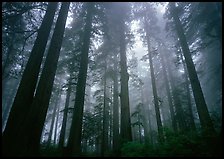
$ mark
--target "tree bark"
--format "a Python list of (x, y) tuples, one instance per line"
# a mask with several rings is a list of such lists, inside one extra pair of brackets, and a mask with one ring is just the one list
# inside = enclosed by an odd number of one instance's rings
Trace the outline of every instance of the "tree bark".
[(149, 59), (150, 69), (151, 77), (152, 87), (153, 91), (154, 101), (156, 116), (157, 126), (158, 128), (159, 142), (163, 142), (164, 140), (164, 138), (161, 118), (160, 113), (158, 98), (156, 85), (155, 80), (154, 70), (153, 65), (152, 56), (150, 50), (150, 42), (148, 30), (148, 26), (147, 22), (145, 22), (147, 43)]
[(27, 121), (24, 125), (23, 129), (20, 134), (22, 137), (24, 134), (24, 140), (21, 140), (21, 143), (25, 143), (24, 144), (25, 153), (27, 153), (30, 155), (39, 155), (39, 145), (42, 131), (44, 124), (45, 118), (47, 113), (49, 102), (51, 95), (55, 75), (59, 56), (63, 38), (67, 16), (70, 3), (68, 2), (63, 2), (61, 7), (52, 38), (49, 48), (44, 67), (37, 87), (35, 96), (33, 100), (29, 114), (26, 121)]
[(103, 78), (104, 82), (103, 81), (104, 85), (104, 97), (103, 114), (103, 124), (102, 141), (101, 156), (103, 157), (108, 150), (108, 138), (109, 122), (109, 116), (108, 103), (109, 105), (108, 100), (107, 83), (107, 76), (106, 78), (107, 66), (106, 62), (105, 60), (104, 73), (104, 80)]
[(59, 146), (59, 151), (62, 151), (64, 146), (65, 136), (67, 121), (68, 110), (70, 98), (71, 92), (71, 85), (72, 79), (70, 76), (68, 83), (68, 87), (66, 96), (66, 100), (64, 110), (62, 122), (61, 133), (60, 131), (59, 143), (58, 148)]
[(87, 1), (87, 7), (86, 24), (84, 30), (84, 36), (82, 49), (80, 66), (78, 78), (76, 92), (74, 108), (75, 107), (73, 114), (72, 123), (69, 136), (66, 155), (71, 156), (75, 155), (74, 156), (78, 155), (79, 156), (81, 152), (81, 141), (82, 123), (84, 104), (85, 90), (87, 73), (88, 63), (88, 54), (90, 45), (90, 41), (92, 26), (92, 20), (94, 5), (94, 3), (88, 3)]
[(162, 68), (164, 76), (164, 80), (167, 93), (168, 100), (170, 111), (171, 119), (172, 123), (172, 127), (175, 133), (176, 131), (177, 133), (177, 125), (175, 117), (174, 109), (173, 106), (174, 106), (172, 100), (170, 89), (169, 85), (169, 81), (167, 75), (167, 71), (166, 69), (167, 67), (164, 61), (164, 57), (162, 52), (160, 53)]
[(141, 99), (143, 106), (143, 110), (142, 108), (143, 112), (143, 117), (142, 121), (143, 120), (144, 136), (145, 140), (145, 144), (150, 144), (148, 143), (153, 141), (150, 141), (150, 136), (149, 131), (152, 131), (150, 130), (149, 129), (149, 119), (150, 121), (149, 116), (150, 115), (146, 113), (149, 113), (149, 110), (146, 108), (147, 104), (146, 105), (144, 99), (143, 84), (141, 87)]
[(186, 64), (183, 58), (182, 52), (181, 55), (181, 60), (183, 64), (184, 71), (184, 75), (186, 84), (185, 85), (187, 93), (186, 91), (187, 102), (189, 103), (187, 103), (189, 116), (190, 122), (190, 126), (193, 131), (197, 130), (196, 129), (196, 126), (195, 125), (193, 113), (191, 103), (191, 96), (189, 86), (189, 82), (187, 73)]
[(50, 31), (53, 21), (55, 12), (57, 7), (57, 3), (53, 2), (54, 3), (50, 2), (48, 6), (47, 11), (45, 15), (39, 30), (38, 33), (37, 38), (34, 45), (30, 56), (25, 69), (15, 98), (13, 103), (7, 123), (5, 130), (3, 134), (3, 155), (13, 155), (17, 148), (14, 148), (14, 144), (17, 140), (19, 137), (14, 133), (18, 132), (21, 126), (28, 114), (30, 109), (30, 105), (32, 104), (33, 97), (37, 81), (41, 63), (49, 35)]
[(120, 40), (119, 38), (120, 44), (120, 57), (121, 75), (121, 133), (120, 131), (121, 137), (121, 141), (122, 143), (130, 141), (132, 141), (131, 123), (130, 118), (130, 113), (129, 98), (129, 94), (128, 85), (129, 75), (127, 71), (127, 64), (126, 51), (125, 32), (125, 24), (122, 18), (121, 18), (119, 26), (120, 26)]
[(201, 125), (203, 131), (208, 132), (215, 133), (215, 130), (211, 119), (209, 114), (208, 110), (203, 94), (201, 87), (196, 71), (190, 52), (184, 32), (183, 28), (180, 21), (176, 10), (175, 3), (170, 3), (171, 11), (172, 16), (173, 16), (178, 36), (180, 40), (181, 47), (183, 51), (183, 55), (184, 55), (188, 72), (193, 92), (198, 113)]
[(174, 80), (173, 75), (171, 71), (170, 65), (168, 63), (167, 66), (168, 76), (170, 80), (171, 91), (173, 98), (174, 106), (176, 114), (175, 114), (174, 118), (178, 124), (180, 130), (181, 130), (185, 131), (186, 129), (186, 123), (184, 115), (183, 110), (179, 97), (177, 90), (174, 84)]
[(55, 146), (57, 143), (57, 133), (58, 127), (57, 129), (58, 125), (59, 114), (60, 112), (59, 113), (60, 106), (59, 104), (57, 111), (57, 113), (55, 125), (54, 139), (53, 141), (55, 142), (53, 142)]
[(115, 153), (115, 157), (118, 153), (119, 147), (119, 113), (118, 92), (118, 77), (117, 62), (118, 58), (117, 60), (117, 55), (115, 55), (114, 64), (114, 74), (113, 79), (114, 83), (113, 90), (113, 152)]
[(56, 99), (55, 104), (53, 110), (52, 119), (50, 128), (47, 144), (48, 149), (51, 145), (51, 140), (53, 132), (53, 128), (55, 123), (55, 118), (58, 104), (59, 96), (60, 93), (57, 89)]

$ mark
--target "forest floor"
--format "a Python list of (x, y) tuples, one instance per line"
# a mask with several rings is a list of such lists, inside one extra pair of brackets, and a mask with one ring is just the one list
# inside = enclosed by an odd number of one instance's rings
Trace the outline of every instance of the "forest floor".
[[(161, 144), (155, 144), (153, 145), (140, 143), (135, 141), (136, 142), (130, 142), (123, 145), (120, 151), (120, 155), (116, 156), (117, 157), (221, 157), (222, 155), (222, 133), (217, 136), (199, 136), (193, 133), (187, 134), (168, 134), (168, 135), (165, 142)], [(61, 156), (58, 150), (55, 146), (52, 146), (47, 149), (43, 149), (40, 156), (44, 156), (59, 157)], [(83, 157), (99, 157), (101, 156), (93, 152), (87, 152), (80, 155)], [(113, 157), (116, 155), (112, 153), (114, 152), (109, 152), (104, 156), (107, 157)]]

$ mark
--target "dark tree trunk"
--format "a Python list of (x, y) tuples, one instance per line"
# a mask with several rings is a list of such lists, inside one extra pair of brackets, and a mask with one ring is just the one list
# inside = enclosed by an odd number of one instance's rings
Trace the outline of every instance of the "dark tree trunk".
[(125, 32), (125, 24), (122, 18), (121, 18), (119, 26), (120, 26), (120, 40), (119, 38), (120, 44), (120, 57), (121, 75), (121, 133), (121, 142), (123, 143), (128, 141), (132, 141), (131, 123), (130, 118), (130, 113), (129, 98), (129, 94), (128, 85), (129, 75), (127, 71), (127, 64), (126, 51)]
[(181, 60), (183, 64), (184, 71), (185, 83), (186, 81), (185, 87), (186, 85), (186, 92), (187, 90), (186, 94), (187, 100), (188, 104), (187, 102), (188, 109), (190, 126), (193, 131), (197, 130), (196, 129), (196, 126), (195, 125), (193, 113), (192, 108), (191, 101), (191, 97), (189, 85), (189, 82), (187, 73), (186, 64), (183, 58), (183, 56), (181, 53)]
[(180, 40), (181, 47), (183, 51), (183, 55), (184, 55), (188, 72), (189, 77), (191, 84), (196, 105), (200, 121), (202, 129), (206, 132), (216, 133), (215, 132), (215, 131), (212, 121), (210, 117), (206, 103), (204, 97), (201, 87), (193, 61), (191, 57), (190, 51), (187, 42), (184, 32), (183, 28), (180, 21), (176, 10), (175, 3), (170, 3), (171, 11), (172, 16), (173, 16), (178, 36)]
[(94, 3), (87, 3), (87, 7), (86, 24), (84, 30), (84, 36), (82, 49), (80, 66), (78, 78), (76, 92), (74, 108), (75, 107), (73, 114), (72, 123), (68, 141), (67, 149), (67, 153), (65, 155), (71, 156), (76, 155), (80, 155), (81, 151), (81, 141), (82, 127), (82, 123), (84, 104), (85, 90), (87, 73), (88, 63), (88, 54), (89, 50), (91, 33), (92, 27), (92, 20), (94, 5)]
[(153, 69), (152, 53), (150, 51), (150, 42), (148, 30), (148, 25), (146, 21), (146, 33), (147, 43), (149, 59), (150, 69), (151, 77), (152, 87), (153, 91), (154, 101), (156, 116), (157, 126), (158, 128), (159, 142), (163, 142), (164, 140), (164, 138), (161, 118), (160, 113), (158, 98), (156, 85), (155, 81), (154, 68)]
[(184, 115), (183, 110), (179, 97), (177, 90), (174, 83), (174, 79), (172, 74), (171, 69), (169, 64), (167, 64), (167, 66), (168, 76), (170, 80), (171, 92), (173, 97), (173, 101), (176, 114), (175, 114), (174, 118), (178, 124), (180, 130), (186, 130), (186, 123)]
[(102, 141), (101, 156), (103, 157), (108, 150), (108, 138), (109, 122), (109, 114), (108, 101), (107, 97), (108, 98), (107, 81), (106, 72), (107, 74), (107, 69), (106, 60), (105, 63), (104, 80), (103, 78), (104, 82), (104, 98), (103, 115), (103, 124)]
[(139, 138), (139, 142), (142, 143), (141, 134), (141, 126), (140, 121), (141, 123), (140, 116), (140, 110), (137, 116), (138, 120), (138, 126)]
[(56, 99), (55, 104), (53, 110), (52, 119), (50, 129), (47, 143), (47, 147), (50, 147), (51, 145), (51, 140), (53, 132), (53, 128), (55, 123), (56, 112), (57, 110), (58, 102), (60, 95), (59, 96), (60, 92), (57, 90), (58, 91), (56, 95)]
[(62, 124), (59, 140), (59, 151), (62, 151), (64, 146), (65, 136), (67, 121), (68, 110), (70, 98), (71, 92), (71, 85), (72, 79), (70, 76), (68, 83), (68, 87), (66, 96), (66, 100), (64, 110), (62, 122)]
[(167, 67), (164, 61), (164, 57), (162, 52), (160, 53), (162, 68), (164, 76), (164, 80), (167, 93), (168, 100), (170, 111), (171, 119), (172, 123), (172, 127), (175, 132), (177, 132), (177, 125), (175, 117), (174, 109), (174, 105), (173, 104), (170, 90), (169, 83), (167, 75), (167, 71), (166, 69)]
[(63, 38), (65, 27), (69, 6), (70, 2), (63, 2), (61, 7), (52, 38), (49, 48), (49, 49), (43, 69), (36, 91), (36, 93), (32, 103), (28, 118), (27, 119), (24, 127), (20, 134), (22, 137), (23, 135), (25, 139), (20, 141), (22, 142), (20, 143), (24, 143), (24, 147), (29, 155), (39, 155), (39, 147), (41, 135), (44, 124), (44, 123), (48, 108), (55, 76), (59, 56)]
[(113, 152), (115, 153), (115, 157), (118, 153), (119, 147), (119, 111), (118, 94), (118, 75), (117, 64), (118, 66), (117, 62), (118, 58), (117, 60), (117, 55), (115, 55), (114, 64), (114, 74), (113, 79), (114, 83), (113, 90)]
[(34, 45), (30, 56), (25, 69), (13, 104), (11, 110), (3, 136), (3, 155), (13, 155), (17, 148), (14, 148), (15, 144), (14, 144), (17, 140), (19, 137), (14, 133), (18, 132), (21, 126), (28, 114), (30, 109), (30, 105), (32, 104), (33, 97), (37, 81), (41, 63), (49, 35), (50, 31), (53, 21), (55, 12), (57, 7), (57, 3), (53, 2), (54, 3), (49, 3), (49, 4), (48, 8), (41, 25)]

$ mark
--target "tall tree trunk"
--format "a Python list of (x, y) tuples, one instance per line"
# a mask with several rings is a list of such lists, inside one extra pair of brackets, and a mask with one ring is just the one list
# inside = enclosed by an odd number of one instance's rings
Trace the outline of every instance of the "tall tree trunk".
[[(2, 81), (7, 79), (5, 79), (7, 76), (5, 74), (7, 68), (9, 67), (10, 63), (10, 56), (13, 56), (11, 55), (13, 52), (13, 48), (14, 50), (13, 46), (15, 41), (14, 38), (15, 34), (13, 31), (12, 36), (12, 38), (10, 42), (10, 44), (8, 48), (6, 58), (3, 64), (2, 71)], [(5, 87), (3, 84), (3, 89)], [(4, 92), (4, 89), (3, 90)]]
[(174, 106), (176, 113), (174, 117), (174, 118), (178, 124), (179, 125), (179, 129), (185, 131), (186, 129), (186, 123), (184, 115), (183, 110), (179, 97), (176, 87), (174, 84), (174, 79), (172, 74), (171, 69), (169, 64), (167, 64), (168, 78), (169, 76), (170, 81), (171, 91), (173, 98)]
[(139, 142), (142, 143), (141, 134), (141, 126), (140, 121), (141, 123), (140, 116), (140, 110), (137, 116), (138, 120), (138, 126), (139, 138)]
[(12, 104), (14, 98), (16, 93), (15, 91), (18, 87), (19, 83), (19, 81), (15, 80), (17, 81), (15, 81), (10, 85), (11, 89), (9, 91), (8, 95), (1, 96), (3, 97), (1, 98), (6, 98), (6, 99), (3, 105), (3, 110), (2, 114), (3, 112), (2, 121), (2, 133), (3, 131), (9, 115)]
[(143, 106), (143, 110), (142, 108), (143, 112), (143, 124), (144, 132), (145, 144), (149, 144), (150, 140), (149, 127), (149, 112), (146, 107), (147, 103), (146, 105), (144, 99), (143, 84), (141, 87), (141, 99)]
[(60, 94), (59, 96), (60, 93), (57, 89), (56, 98), (55, 104), (53, 110), (52, 119), (51, 123), (50, 130), (47, 143), (47, 145), (48, 149), (51, 145), (51, 140), (53, 132), (53, 126), (54, 128), (56, 114), (58, 103), (59, 98)]
[(57, 134), (58, 126), (59, 112), (60, 114), (59, 110), (60, 108), (60, 103), (57, 109), (57, 113), (55, 125), (54, 139), (53, 141), (55, 142), (53, 142), (55, 146), (57, 143)]
[(168, 100), (170, 111), (171, 119), (172, 123), (172, 127), (175, 132), (177, 132), (177, 125), (176, 121), (175, 116), (173, 105), (172, 98), (171, 99), (171, 94), (170, 90), (169, 83), (167, 75), (167, 71), (166, 69), (167, 67), (164, 61), (164, 57), (162, 52), (160, 53), (162, 68), (164, 76), (164, 80), (167, 93)]
[(61, 7), (52, 38), (49, 48), (45, 63), (43, 69), (36, 91), (36, 93), (31, 106), (31, 111), (30, 109), (29, 115), (20, 134), (21, 136), (25, 135), (24, 136), (25, 139), (20, 142), (23, 143), (26, 150), (29, 155), (39, 155), (39, 145), (42, 131), (49, 104), (49, 102), (51, 95), (55, 75), (57, 67), (58, 60), (62, 43), (68, 11), (70, 3), (68, 2), (63, 2), (61, 6)]
[(120, 27), (120, 40), (119, 38), (120, 44), (120, 57), (121, 75), (121, 133), (121, 142), (124, 143), (122, 142), (132, 141), (131, 123), (130, 118), (130, 113), (129, 98), (129, 94), (128, 85), (129, 75), (127, 71), (127, 64), (126, 51), (125, 32), (125, 23), (122, 17), (119, 25)]
[(59, 151), (62, 151), (64, 146), (65, 136), (67, 121), (68, 110), (70, 98), (71, 93), (71, 89), (72, 85), (71, 87), (72, 78), (70, 76), (68, 83), (68, 87), (66, 96), (66, 100), (64, 110), (62, 122), (62, 125), (59, 139), (59, 143), (58, 148), (59, 146)]
[(18, 132), (20, 127), (25, 120), (28, 114), (30, 109), (30, 105), (32, 104), (33, 97), (37, 81), (41, 63), (49, 35), (51, 27), (53, 22), (54, 16), (57, 6), (58, 3), (53, 2), (50, 2), (48, 6), (47, 11), (45, 15), (41, 25), (34, 45), (30, 56), (25, 69), (15, 98), (13, 103), (7, 123), (5, 130), (3, 134), (3, 155), (13, 155), (13, 151), (17, 149), (18, 148), (14, 148), (16, 140), (16, 139), (20, 138), (14, 133)]
[(148, 24), (149, 23), (145, 22), (146, 26), (145, 25), (146, 29), (146, 33), (147, 43), (149, 59), (150, 69), (151, 77), (152, 87), (153, 91), (154, 101), (156, 116), (157, 126), (158, 128), (159, 142), (163, 142), (164, 140), (164, 138), (161, 118), (160, 113), (158, 98), (156, 85), (155, 81), (154, 68), (153, 69), (152, 53), (150, 51), (150, 42), (148, 30)]
[(184, 71), (184, 75), (186, 84), (185, 87), (186, 85), (186, 92), (187, 90), (186, 94), (187, 100), (188, 104), (187, 102), (189, 116), (190, 124), (191, 129), (194, 131), (196, 130), (196, 126), (195, 125), (193, 113), (192, 109), (191, 100), (191, 96), (189, 86), (189, 82), (187, 73), (186, 64), (183, 58), (182, 52), (181, 54), (181, 60), (183, 64)]
[(103, 157), (108, 150), (108, 133), (109, 120), (108, 99), (107, 100), (108, 96), (107, 83), (107, 76), (106, 78), (107, 69), (106, 60), (105, 63), (104, 80), (103, 78), (104, 82), (104, 98), (103, 113), (103, 125), (102, 140), (101, 156)]
[(114, 64), (114, 73), (113, 80), (114, 84), (113, 89), (113, 151), (115, 154), (115, 156), (118, 155), (119, 145), (119, 111), (118, 94), (118, 75), (117, 64), (118, 66), (117, 62), (118, 58), (117, 60), (117, 55), (115, 55)]
[(203, 130), (206, 132), (216, 133), (211, 119), (209, 114), (208, 110), (203, 94), (201, 87), (196, 71), (190, 52), (184, 32), (183, 28), (179, 19), (175, 5), (175, 3), (170, 3), (171, 11), (172, 16), (173, 16), (178, 36), (180, 40), (181, 47), (183, 51), (183, 55), (184, 55), (189, 76), (192, 88), (195, 101), (199, 117), (202, 129)]
[(79, 73), (78, 78), (76, 92), (74, 108), (75, 107), (73, 114), (72, 123), (69, 136), (67, 148), (67, 152), (65, 155), (71, 156), (74, 155), (80, 155), (81, 151), (81, 139), (83, 111), (84, 105), (85, 89), (86, 85), (86, 81), (88, 64), (88, 54), (90, 45), (90, 41), (92, 26), (92, 20), (94, 5), (94, 3), (88, 3), (87, 1), (87, 7), (86, 24), (84, 30), (84, 37), (83, 41), (81, 59)]

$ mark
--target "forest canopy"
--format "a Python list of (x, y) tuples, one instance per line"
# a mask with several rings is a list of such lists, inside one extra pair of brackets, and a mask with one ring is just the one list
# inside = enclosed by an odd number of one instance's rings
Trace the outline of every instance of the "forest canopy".
[(97, 157), (144, 157), (187, 156), (210, 157), (222, 155), (222, 60), (222, 2), (216, 2), (2, 2), (2, 148), (3, 156), (18, 156)]

